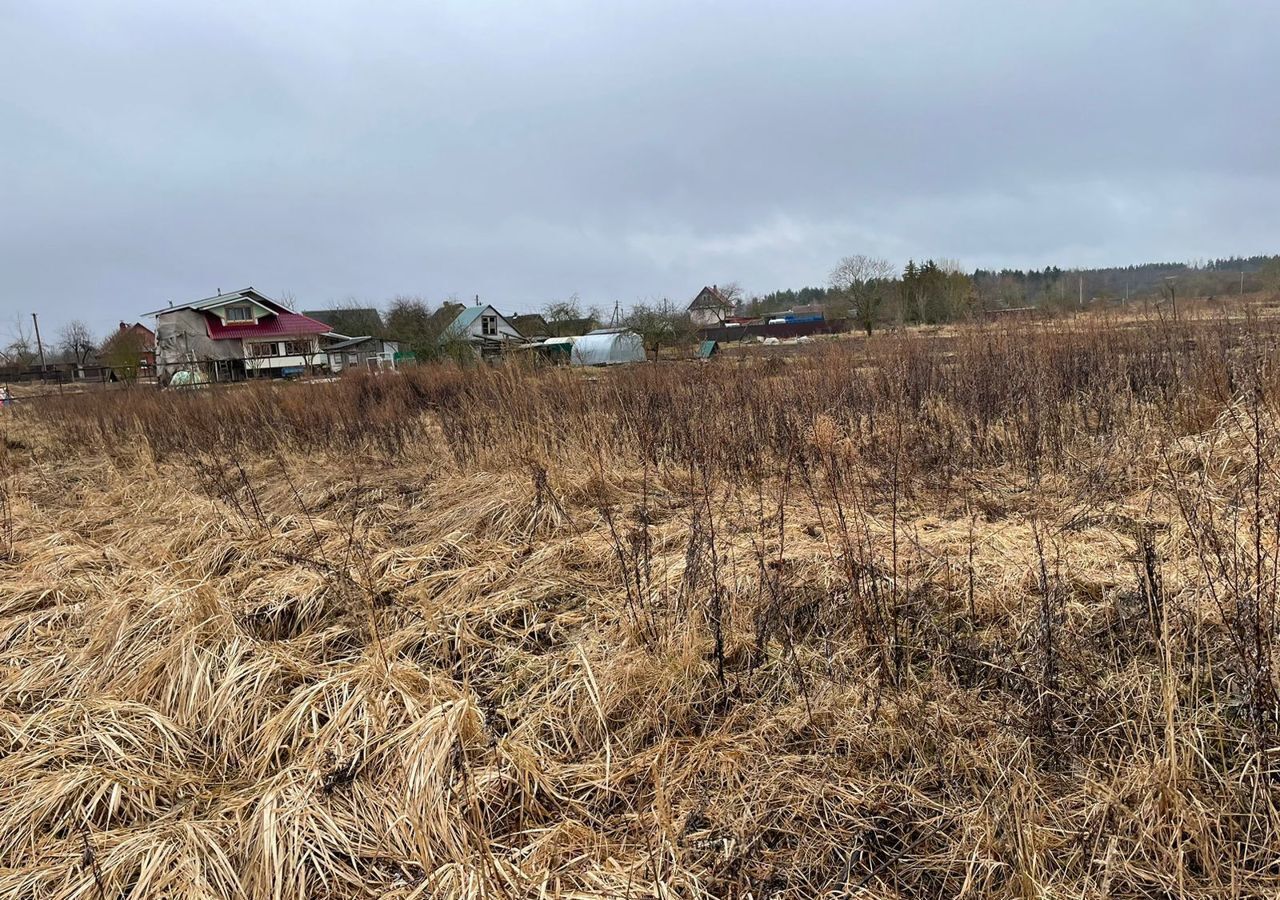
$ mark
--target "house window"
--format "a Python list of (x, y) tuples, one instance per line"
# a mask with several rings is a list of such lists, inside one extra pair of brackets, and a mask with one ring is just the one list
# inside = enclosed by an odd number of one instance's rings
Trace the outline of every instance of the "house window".
[(313, 344), (309, 341), (286, 341), (284, 345), (284, 355), (307, 355), (313, 352)]
[(276, 352), (276, 345), (272, 342), (258, 342), (249, 344), (247, 350), (250, 357), (258, 358), (274, 356)]
[(482, 317), (482, 335), (487, 336), (496, 336), (498, 332), (497, 325), (497, 315), (486, 315)]
[(232, 321), (243, 322), (252, 320), (253, 318), (251, 307), (245, 305), (243, 306), (231, 306), (226, 308), (226, 321)]

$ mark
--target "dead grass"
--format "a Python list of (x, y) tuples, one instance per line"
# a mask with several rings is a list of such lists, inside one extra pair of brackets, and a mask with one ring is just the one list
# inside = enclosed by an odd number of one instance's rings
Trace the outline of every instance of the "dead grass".
[(1259, 323), (1205, 319), (1121, 329), (1077, 321), (828, 344), (785, 362), (647, 366), (585, 380), (578, 373), (428, 368), (404, 377), (180, 395), (143, 393), (53, 403), (3, 419), (4, 552), (0, 558), (0, 896), (25, 897), (1002, 897), (1101, 896), (1274, 897), (1280, 889), (1275, 676), (1277, 526), (1275, 342)]

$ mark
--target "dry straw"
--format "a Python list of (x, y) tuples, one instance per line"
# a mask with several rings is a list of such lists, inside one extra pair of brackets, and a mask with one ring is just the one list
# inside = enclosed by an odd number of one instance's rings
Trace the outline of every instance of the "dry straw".
[(135, 391), (51, 401), (0, 422), (4, 525), (0, 574), (0, 896), (17, 898), (610, 897), (1274, 897), (1280, 889), (1280, 812), (1276, 807), (1277, 430), (1274, 340), (1266, 322), (1219, 320), (1053, 323), (836, 342), (781, 361), (728, 355), (708, 365), (655, 365), (588, 379), (572, 372), (439, 367), (320, 385), (257, 385), (185, 394)]

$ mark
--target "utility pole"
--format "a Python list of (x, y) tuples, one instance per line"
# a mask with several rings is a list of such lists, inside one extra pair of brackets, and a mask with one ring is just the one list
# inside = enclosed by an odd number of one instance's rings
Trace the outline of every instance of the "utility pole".
[(1168, 282), (1169, 295), (1171, 306), (1173, 319), (1177, 322), (1176, 295), (1176, 276), (1166, 276), (1165, 280)]
[(1078, 274), (1078, 307), (1082, 309), (1083, 307), (1083, 281), (1082, 274)]
[(37, 344), (40, 361), (41, 371), (41, 379), (44, 380), (46, 376), (46, 368), (44, 352), (39, 329), (37, 313), (33, 312), (32, 316)]
[(1239, 294), (1242, 298), (1243, 293), (1244, 273), (1243, 268), (1240, 273)]

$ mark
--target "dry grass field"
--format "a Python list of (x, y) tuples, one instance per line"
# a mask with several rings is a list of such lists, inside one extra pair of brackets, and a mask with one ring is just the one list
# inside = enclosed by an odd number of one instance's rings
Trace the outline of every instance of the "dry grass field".
[(1276, 655), (1280, 347), (1269, 323), (1208, 315), (1114, 326), (1090, 319), (955, 329), (943, 343), (915, 334), (819, 344), (789, 357), (650, 365), (600, 373), (425, 367), (401, 375), (182, 393), (138, 390), (45, 399), (0, 419), (0, 898), (350, 898), (1275, 897), (1280, 891), (1280, 790)]

